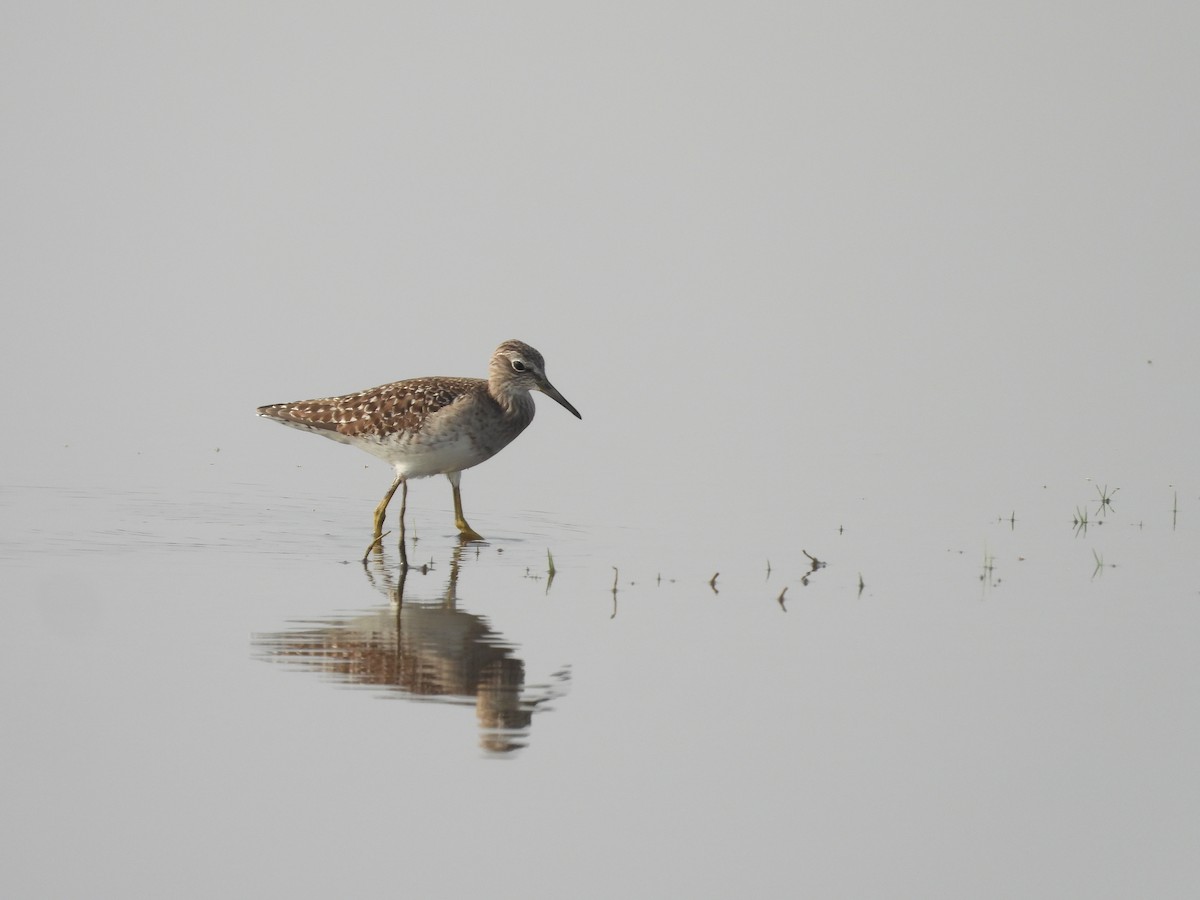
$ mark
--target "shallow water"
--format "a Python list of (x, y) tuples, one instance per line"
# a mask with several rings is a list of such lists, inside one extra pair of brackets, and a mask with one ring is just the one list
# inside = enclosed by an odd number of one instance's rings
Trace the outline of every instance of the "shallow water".
[[(210, 893), (233, 881), (246, 893), (312, 893), (380, 883), (372, 866), (310, 878), (306, 859), (384, 855), (410, 872), (414, 891), (460, 890), (534, 852), (542, 881), (565, 890), (599, 859), (653, 857), (652, 876), (609, 866), (591, 876), (605, 890), (779, 891), (780, 858), (799, 859), (813, 877), (885, 894), (896, 873), (920, 868), (936, 892), (967, 891), (990, 866), (1006, 866), (1005, 892), (1037, 892), (1060, 871), (1089, 869), (1118, 893), (1146, 888), (1149, 860), (1184, 860), (1195, 837), (1194, 702), (1200, 671), (1190, 640), (1200, 622), (1200, 588), (1192, 573), (1197, 498), (1160, 491), (1139, 503), (1127, 484), (1104, 509), (1093, 484), (1038, 489), (1041, 504), (1004, 516), (967, 515), (946, 500), (939, 529), (879, 525), (880, 509), (825, 528), (822, 544), (779, 558), (732, 545), (723, 557), (661, 556), (644, 529), (561, 527), (541, 515), (481, 516), (495, 532), (487, 545), (458, 546), (445, 509), (409, 508), (422, 533), (402, 574), (394, 548), (359, 564), (371, 504), (338, 499), (322, 513), (363, 527), (324, 535), (307, 498), (262, 512), (266, 487), (176, 494), (7, 487), (2, 496), (7, 539), (0, 549), (8, 580), (3, 662), (8, 721), (6, 790), (32, 851), (71, 845), (73, 865), (40, 876), (52, 894), (76, 895), (107, 872), (140, 893), (171, 890), (199, 847), (219, 861), (195, 872), (188, 894)], [(467, 867), (456, 865), (463, 829), (486, 832)], [(1062, 514), (1076, 496), (1090, 511), (1086, 534)], [(702, 846), (704, 884), (680, 872)], [(1032, 859), (1020, 872), (997, 860)]]

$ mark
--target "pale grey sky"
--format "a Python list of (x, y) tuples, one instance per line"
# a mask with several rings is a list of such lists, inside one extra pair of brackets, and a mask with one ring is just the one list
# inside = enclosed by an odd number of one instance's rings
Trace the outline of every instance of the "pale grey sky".
[[(6, 4), (0, 35), (1, 378), (6, 389), (0, 508), (4, 828), (15, 851), (0, 873), (4, 896), (367, 896), (397, 887), (414, 896), (1191, 897), (1196, 886), (1195, 523), (1200, 313), (1200, 4), (1159, 2), (514, 2), (55, 2)], [(256, 419), (254, 407), (431, 374), (482, 375), (494, 346), (512, 337), (536, 346), (582, 422), (549, 401), (515, 445), (462, 479), (467, 516), (496, 542), (454, 556), (445, 479), (414, 484), (409, 512), (432, 570), (412, 573), (406, 603), (454, 598), (480, 640), (513, 649), (530, 687), (567, 693), (537, 713), (530, 749), (508, 764), (482, 761), (473, 705), (385, 702), (252, 659), (253, 637), (389, 608), (386, 587), (352, 565), (391, 472), (362, 453)], [(1070, 515), (1111, 485), (1117, 513), (1080, 538)], [(550, 546), (561, 570), (552, 590), (541, 575)], [(830, 562), (807, 586), (805, 550)]]
[[(0, 282), (12, 318), (1, 365), (11, 387), (10, 417), (37, 426), (38, 440), (8, 448), (13, 472), (62, 466), (41, 444), (89, 443), (96, 460), (132, 441), (174, 466), (194, 448), (255, 442), (270, 457), (280, 441), (247, 412), (260, 403), (337, 393), (418, 374), (481, 374), (495, 344), (516, 336), (543, 350), (553, 378), (585, 415), (583, 429), (556, 422), (552, 441), (597, 469), (630, 464), (627, 432), (638, 432), (643, 465), (698, 478), (726, 467), (778, 471), (800, 450), (820, 469), (884, 438), (903, 454), (983, 439), (1081, 453), (1078, 432), (1103, 414), (1116, 424), (1104, 448), (1126, 457), (1145, 448), (1120, 437), (1161, 428), (1160, 446), (1196, 445), (1191, 421), (1154, 406), (1173, 386), (1197, 383), (1198, 117), (1197, 10), (1178, 4), (789, 4), (169, 4), (21, 4), (7, 14), (0, 85), (5, 118), (1, 228), (9, 254)], [(754, 445), (722, 434), (770, 436)]]

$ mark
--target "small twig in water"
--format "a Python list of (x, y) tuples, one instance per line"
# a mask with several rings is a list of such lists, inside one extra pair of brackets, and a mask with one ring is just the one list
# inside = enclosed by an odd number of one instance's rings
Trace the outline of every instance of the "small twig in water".
[(1120, 488), (1113, 489), (1110, 495), (1107, 483), (1102, 490), (1099, 486), (1095, 486), (1100, 497), (1100, 503), (1097, 513), (1103, 515), (1108, 511), (1116, 512), (1112, 504), (1111, 499)]

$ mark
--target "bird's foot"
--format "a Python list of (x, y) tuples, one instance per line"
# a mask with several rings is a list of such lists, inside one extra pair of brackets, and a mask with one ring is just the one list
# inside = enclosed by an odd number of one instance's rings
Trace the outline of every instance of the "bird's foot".
[(456, 522), (456, 526), (459, 531), (459, 537), (461, 542), (466, 543), (480, 541), (484, 541), (485, 538), (468, 525), (465, 521)]

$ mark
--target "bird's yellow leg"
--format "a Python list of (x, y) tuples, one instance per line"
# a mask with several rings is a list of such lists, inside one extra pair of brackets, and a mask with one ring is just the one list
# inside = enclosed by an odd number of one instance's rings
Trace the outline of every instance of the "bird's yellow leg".
[(402, 564), (406, 569), (407, 565), (404, 542), (405, 528), (405, 517), (407, 493), (407, 480), (398, 476), (375, 511), (374, 522), (374, 536), (372, 541), (365, 552), (362, 560), (364, 564), (372, 551), (382, 552), (382, 538), (387, 535), (382, 530), (386, 509), (398, 485), (403, 485), (400, 518), (400, 548)]
[(400, 542), (402, 546), (405, 538), (405, 518), (407, 503), (407, 480), (402, 480), (402, 488), (401, 492), (402, 496), (400, 512), (399, 525)]
[(401, 570), (406, 571), (408, 567), (406, 547), (405, 530), (405, 517), (407, 502), (407, 479), (402, 482), (402, 493), (399, 530), (399, 542), (398, 546), (401, 562)]
[(404, 477), (398, 474), (385, 495), (376, 509), (374, 515), (374, 531), (373, 536), (377, 541), (382, 535), (382, 526), (385, 519), (386, 510), (398, 486), (405, 482)]
[(482, 536), (473, 530), (466, 521), (463, 513), (460, 489), (460, 473), (451, 473), (448, 477), (452, 485), (455, 519), (455, 524), (459, 531), (461, 540), (465, 542), (485, 540)]

